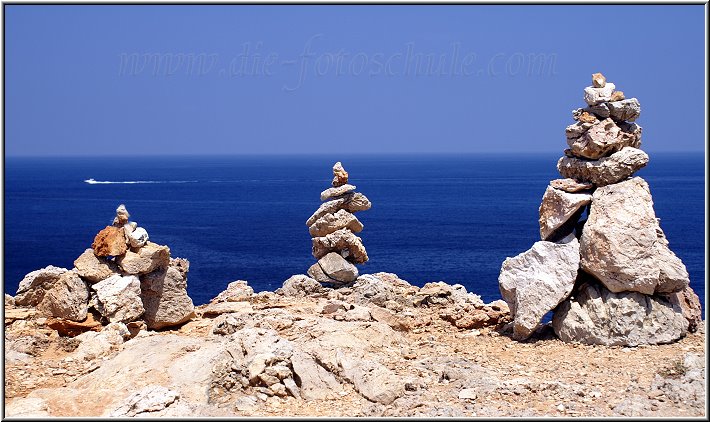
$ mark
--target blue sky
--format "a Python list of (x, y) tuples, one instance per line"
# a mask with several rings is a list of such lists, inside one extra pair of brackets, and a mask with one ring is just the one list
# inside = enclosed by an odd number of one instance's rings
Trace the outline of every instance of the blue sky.
[(642, 104), (643, 148), (648, 151), (704, 151), (704, 6), (482, 6), (126, 6), (5, 6), (5, 155), (110, 155), (161, 154), (481, 152), (561, 152), (565, 147), (564, 127), (572, 122), (571, 109), (584, 106), (582, 93), (593, 72), (601, 71), (629, 97), (637, 97)]

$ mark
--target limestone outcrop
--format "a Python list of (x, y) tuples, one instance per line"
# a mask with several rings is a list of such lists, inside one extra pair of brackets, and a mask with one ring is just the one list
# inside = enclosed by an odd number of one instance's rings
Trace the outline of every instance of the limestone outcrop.
[(355, 192), (356, 186), (348, 184), (348, 174), (339, 161), (333, 167), (333, 176), (332, 187), (323, 191), (320, 196), (321, 201), (325, 201), (311, 217), (305, 222), (309, 227), (309, 232), (312, 237), (312, 254), (318, 261), (309, 268), (307, 272), (312, 279), (328, 285), (344, 285), (354, 282), (359, 275), (357, 267), (353, 264), (362, 264), (369, 259), (361, 238), (354, 234), (361, 232), (364, 226), (353, 213), (369, 209), (371, 205), (369, 200), (362, 194)]
[[(537, 242), (532, 249), (503, 263), (499, 279), (499, 288), (513, 315), (513, 337), (521, 341), (530, 335), (546, 312), (554, 310), (553, 329), (562, 341), (612, 345), (631, 345), (665, 343), (677, 340), (699, 324), (700, 304), (690, 286), (689, 276), (684, 264), (672, 251), (656, 217), (648, 183), (633, 174), (648, 164), (649, 156), (640, 149), (642, 128), (634, 122), (640, 115), (641, 107), (637, 98), (628, 98), (601, 74), (592, 75), (592, 86), (584, 89), (584, 99), (589, 106), (572, 111), (574, 123), (565, 129), (568, 147), (557, 163), (557, 169), (564, 178), (551, 181), (544, 194), (539, 210), (540, 235), (543, 242)], [(557, 244), (575, 245), (575, 259), (561, 259), (556, 253), (542, 253), (544, 244), (550, 252)], [(569, 243), (570, 236), (580, 240)]]

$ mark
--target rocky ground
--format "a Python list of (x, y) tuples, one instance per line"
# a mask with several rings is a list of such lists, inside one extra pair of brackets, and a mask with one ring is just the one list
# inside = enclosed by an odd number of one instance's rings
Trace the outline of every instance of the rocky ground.
[(705, 417), (705, 324), (673, 344), (632, 347), (587, 346), (560, 342), (547, 324), (525, 342), (514, 341), (505, 303), (482, 304), (481, 299), (459, 287), (436, 282), (419, 289), (389, 274), (362, 275), (352, 287), (326, 289), (304, 276), (293, 276), (276, 292), (254, 293), (245, 282), (236, 282), (208, 304), (197, 307), (196, 316), (180, 327), (155, 332), (114, 322), (73, 337), (59, 335), (34, 309), (15, 307), (7, 296), (5, 307), (5, 416), (430, 416), (632, 416)]

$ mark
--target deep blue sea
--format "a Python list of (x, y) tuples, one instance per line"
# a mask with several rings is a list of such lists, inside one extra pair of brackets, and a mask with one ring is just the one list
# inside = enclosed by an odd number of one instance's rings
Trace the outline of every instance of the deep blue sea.
[[(350, 182), (372, 201), (372, 209), (356, 214), (365, 226), (360, 234), (371, 260), (360, 267), (360, 273), (392, 272), (418, 286), (431, 281), (458, 282), (487, 301), (500, 298), (497, 280), (502, 261), (526, 250), (539, 239), (538, 207), (549, 180), (560, 177), (555, 167), (559, 154), (513, 155), (268, 156), (85, 158), (6, 158), (4, 202), (4, 291), (13, 295), (25, 273), (50, 265), (71, 268), (74, 259), (90, 246), (96, 233), (112, 221), (117, 205), (124, 202), (134, 221), (146, 228), (153, 242), (169, 245), (172, 256), (190, 260), (187, 291), (197, 305), (209, 301), (235, 279), (247, 280), (256, 291), (275, 290), (292, 274), (304, 273), (315, 260), (311, 255), (311, 241), (305, 221), (320, 204), (319, 193), (330, 186), (333, 162), (340, 160), (350, 175)], [(704, 302), (704, 203), (704, 156), (699, 154), (652, 154), (650, 164), (637, 174), (649, 181), (657, 215), (672, 249), (688, 267), (692, 286)], [(84, 183), (89, 177), (98, 181), (150, 183)]]

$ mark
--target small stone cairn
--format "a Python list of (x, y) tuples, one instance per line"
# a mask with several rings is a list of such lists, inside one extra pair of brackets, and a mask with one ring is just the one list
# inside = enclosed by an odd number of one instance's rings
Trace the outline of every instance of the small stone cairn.
[(14, 301), (17, 306), (34, 306), (40, 314), (48, 318), (48, 325), (64, 335), (75, 335), (88, 330), (99, 331), (104, 324), (117, 323), (124, 324), (127, 330), (158, 329), (182, 324), (194, 316), (194, 305), (186, 290), (189, 262), (181, 258), (170, 258), (170, 248), (149, 241), (148, 231), (129, 220), (129, 213), (122, 203), (117, 209), (112, 225), (105, 227), (96, 235), (91, 248), (85, 250), (74, 262), (74, 268), (70, 270), (51, 266), (27, 274), (20, 283)]
[(371, 208), (371, 203), (363, 194), (355, 192), (356, 186), (348, 184), (348, 174), (338, 161), (333, 167), (333, 176), (332, 186), (321, 193), (320, 197), (321, 201), (325, 201), (306, 222), (312, 239), (312, 254), (319, 261), (311, 266), (307, 272), (309, 276), (321, 283), (333, 286), (340, 286), (354, 282), (359, 277), (358, 268), (353, 264), (362, 264), (368, 260), (368, 255), (360, 237), (354, 235), (363, 230), (363, 225), (353, 213)]
[(587, 107), (574, 110), (572, 114), (576, 122), (566, 128), (567, 148), (557, 164), (557, 169), (565, 179), (552, 180), (544, 193), (539, 211), (540, 240), (529, 250), (503, 262), (499, 279), (500, 290), (513, 315), (513, 337), (519, 340), (527, 339), (538, 327), (544, 315), (553, 310), (552, 327), (556, 335), (565, 342), (631, 346), (672, 342), (697, 328), (701, 315), (699, 299), (689, 286), (689, 278), (685, 265), (671, 250), (655, 215), (649, 187), (644, 179), (632, 175), (648, 163), (649, 156), (640, 149), (642, 128), (634, 122), (640, 116), (640, 102), (635, 98), (629, 99), (599, 72), (592, 75), (592, 85), (584, 89), (584, 97)]

